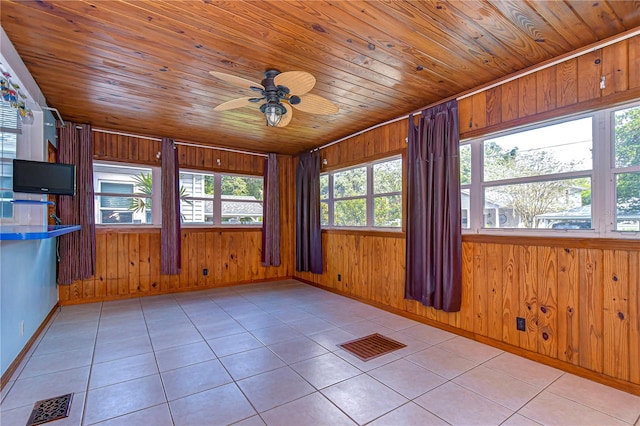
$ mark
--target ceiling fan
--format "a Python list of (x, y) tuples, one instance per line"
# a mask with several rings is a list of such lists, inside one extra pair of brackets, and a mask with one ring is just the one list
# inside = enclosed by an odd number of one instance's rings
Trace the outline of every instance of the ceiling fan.
[(306, 71), (297, 71), (281, 72), (271, 69), (265, 72), (261, 85), (240, 77), (210, 70), (211, 75), (224, 81), (259, 93), (261, 97), (244, 97), (225, 102), (215, 107), (213, 111), (224, 111), (253, 105), (265, 101), (258, 109), (265, 115), (267, 126), (276, 127), (285, 127), (291, 120), (293, 113), (292, 106), (300, 111), (317, 114), (334, 114), (339, 111), (338, 107), (332, 102), (320, 96), (308, 93), (314, 86), (316, 81), (315, 77)]

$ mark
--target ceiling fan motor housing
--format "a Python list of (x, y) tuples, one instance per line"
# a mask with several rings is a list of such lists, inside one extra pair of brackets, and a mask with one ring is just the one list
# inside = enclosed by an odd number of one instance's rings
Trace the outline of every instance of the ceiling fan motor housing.
[[(285, 86), (275, 84), (274, 79), (280, 72), (277, 70), (267, 70), (264, 74), (264, 78), (261, 83), (264, 88), (263, 95), (268, 104), (261, 105), (261, 111), (264, 112), (264, 108), (270, 104), (277, 104), (283, 115), (287, 112), (285, 107), (280, 104), (280, 100), (286, 100), (293, 104), (297, 104), (300, 102), (300, 98), (296, 96), (287, 97), (290, 92), (289, 88)], [(291, 102), (292, 98), (294, 102)]]

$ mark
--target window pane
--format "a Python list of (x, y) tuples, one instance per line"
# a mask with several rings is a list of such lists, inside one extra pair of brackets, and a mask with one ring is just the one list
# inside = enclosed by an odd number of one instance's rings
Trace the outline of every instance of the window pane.
[(320, 199), (328, 199), (329, 197), (329, 176), (326, 174), (320, 176)]
[(187, 223), (203, 223), (213, 224), (213, 200), (207, 200), (182, 198), (180, 205), (181, 210), (180, 213), (182, 222)]
[(129, 209), (133, 207), (133, 199), (126, 197), (100, 196), (100, 208), (112, 208)]
[(566, 229), (591, 229), (591, 178), (579, 178), (566, 180), (544, 181), (524, 184), (508, 185), (486, 188), (484, 194), (484, 228), (543, 228)]
[(134, 184), (130, 183), (121, 183), (105, 182), (101, 182), (100, 189), (99, 187), (99, 192), (103, 193), (126, 194), (134, 194)]
[(0, 135), (0, 139), (1, 157), (7, 159), (12, 159), (16, 158), (17, 146), (17, 134), (13, 133), (8, 133), (2, 132)]
[(10, 218), (13, 217), (13, 205), (14, 204), (9, 201), (2, 201), (0, 204), (0, 209), (1, 207), (0, 213), (0, 217), (6, 218)]
[(13, 166), (10, 160), (0, 161), (0, 197), (2, 200), (2, 207), (0, 211), (0, 218), (13, 218), (13, 204), (9, 201), (13, 199), (12, 186), (13, 188)]
[(0, 126), (2, 130), (0, 133), (0, 189), (2, 199), (0, 209), (0, 218), (13, 218), (13, 206), (9, 200), (13, 199), (13, 194), (12, 190), (13, 184), (13, 170), (12, 159), (16, 158), (17, 142), (18, 134), (20, 134), (20, 126), (21, 122), (18, 118), (17, 110), (8, 103), (0, 100)]
[(469, 229), (470, 227), (469, 215), (470, 205), (470, 194), (469, 196), (470, 190), (468, 189), (461, 189), (461, 227), (464, 229)]
[(335, 226), (366, 226), (366, 200), (361, 198), (362, 199), (356, 199), (336, 201), (334, 205), (334, 222)]
[(181, 198), (188, 197), (213, 198), (214, 188), (214, 179), (213, 174), (195, 173), (182, 172), (179, 174), (180, 188), (180, 194)]
[(101, 219), (100, 224), (133, 224), (133, 213), (129, 211), (121, 211), (105, 210), (101, 210), (100, 214)]
[(617, 213), (615, 229), (619, 231), (640, 231), (640, 173), (624, 173), (616, 175), (616, 197)]
[(320, 205), (320, 214), (321, 226), (325, 226), (329, 225), (329, 207), (327, 202), (321, 202)]
[(615, 167), (626, 167), (636, 165), (640, 165), (640, 107), (637, 107), (615, 112)]
[[(94, 163), (94, 186), (101, 195), (96, 196), (96, 222), (102, 224), (151, 224), (152, 171), (150, 168)], [(142, 197), (110, 196), (105, 194), (143, 194), (148, 196)]]
[(108, 193), (117, 193), (121, 194), (132, 193), (152, 195), (152, 171), (150, 168), (123, 166), (117, 165), (97, 164), (94, 163), (94, 186), (99, 192)]
[(367, 176), (366, 167), (357, 168), (334, 173), (334, 198), (341, 198), (366, 195), (367, 187)]
[(222, 201), (222, 216), (221, 224), (228, 224), (260, 225), (262, 224), (263, 210), (263, 206), (261, 202), (231, 201)]
[(557, 173), (592, 169), (592, 119), (588, 118), (553, 125), (484, 141), (484, 180), (489, 181), (531, 176), (539, 176)]
[(463, 185), (467, 184), (471, 184), (471, 145), (469, 144), (459, 146), (460, 171), (460, 183)]
[(151, 224), (151, 198), (143, 197), (125, 197), (103, 196), (97, 196), (98, 202), (96, 203), (98, 222), (102, 224), (113, 223)]
[(222, 198), (227, 199), (236, 198), (240, 196), (247, 200), (263, 200), (263, 178), (248, 177), (228, 175), (223, 175), (221, 179), (221, 190)]
[(402, 159), (397, 159), (395, 160), (379, 163), (373, 165), (373, 178), (374, 194), (379, 194), (395, 192), (402, 192)]
[(379, 227), (401, 227), (402, 223), (402, 197), (398, 194), (393, 196), (382, 196), (374, 198), (374, 226)]

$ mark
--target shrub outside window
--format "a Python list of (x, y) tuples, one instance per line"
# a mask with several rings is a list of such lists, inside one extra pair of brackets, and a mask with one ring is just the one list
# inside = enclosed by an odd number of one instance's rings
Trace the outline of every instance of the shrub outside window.
[(350, 168), (322, 174), (320, 178), (320, 192), (321, 226), (326, 227), (375, 228), (400, 228), (402, 224), (402, 161), (400, 157), (388, 159), (369, 163)]

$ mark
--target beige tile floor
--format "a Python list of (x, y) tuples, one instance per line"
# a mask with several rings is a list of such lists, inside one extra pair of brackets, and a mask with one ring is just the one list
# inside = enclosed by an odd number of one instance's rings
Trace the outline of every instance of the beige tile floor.
[[(2, 426), (25, 425), (35, 401), (74, 392), (70, 417), (49, 423), (53, 426), (72, 425), (313, 425), (371, 424), (382, 425), (640, 425), (640, 398), (402, 317), (292, 280), (265, 284), (66, 307), (60, 309), (2, 393), (0, 420)], [(405, 343), (408, 347), (365, 363), (335, 345), (375, 331)]]

